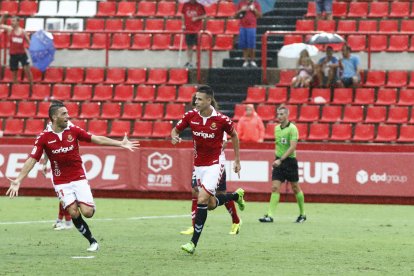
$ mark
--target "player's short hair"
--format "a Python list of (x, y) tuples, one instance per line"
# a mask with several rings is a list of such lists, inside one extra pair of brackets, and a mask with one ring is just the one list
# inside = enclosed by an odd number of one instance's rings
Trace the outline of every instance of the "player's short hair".
[(20, 17), (18, 16), (12, 16), (11, 19), (13, 19), (17, 21), (18, 23), (20, 21)]
[(278, 107), (277, 110), (278, 112), (283, 110), (288, 116), (289, 114), (289, 109), (284, 105), (282, 105)]
[(62, 101), (54, 100), (51, 103), (51, 104), (49, 108), (48, 114), (51, 121), (52, 121), (52, 116), (56, 114), (56, 111), (60, 108), (65, 107), (64, 103)]

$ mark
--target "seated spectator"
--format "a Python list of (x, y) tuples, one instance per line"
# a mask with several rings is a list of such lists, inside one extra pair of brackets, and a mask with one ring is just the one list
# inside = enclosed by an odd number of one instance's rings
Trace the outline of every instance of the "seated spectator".
[(307, 50), (302, 50), (300, 54), (300, 56), (297, 63), (297, 74), (292, 80), (292, 87), (296, 88), (303, 87), (309, 87), (312, 82), (314, 73), (314, 64), (309, 55), (309, 54)]
[(343, 58), (339, 60), (340, 79), (336, 82), (339, 87), (357, 87), (360, 81), (360, 71), (361, 73), (360, 65), (360, 61), (359, 56), (351, 55), (351, 48), (347, 45), (342, 46), (342, 52)]
[(337, 81), (337, 77), (338, 59), (334, 56), (333, 55), (333, 49), (330, 45), (326, 49), (326, 56), (321, 58), (318, 62), (316, 69), (316, 73), (320, 88), (321, 87), (331, 87)]
[(237, 131), (240, 141), (245, 142), (263, 142), (265, 131), (264, 125), (262, 120), (259, 115), (255, 112), (253, 104), (248, 104), (245, 111), (244, 115), (240, 119), (237, 125)]

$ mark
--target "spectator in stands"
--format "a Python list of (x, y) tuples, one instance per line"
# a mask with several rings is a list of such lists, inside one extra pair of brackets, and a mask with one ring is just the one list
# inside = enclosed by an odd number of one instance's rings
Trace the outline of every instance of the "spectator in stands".
[(255, 58), (256, 38), (257, 18), (261, 17), (261, 6), (257, 0), (241, 0), (238, 5), (238, 10), (235, 17), (240, 18), (239, 48), (243, 50), (243, 56), (244, 60), (243, 67), (258, 67), (254, 60)]
[(328, 20), (332, 20), (332, 4), (333, 0), (315, 0), (317, 17), (317, 20), (324, 19)]
[(317, 66), (316, 67), (316, 74), (319, 84), (320, 87), (331, 87), (332, 84), (336, 83), (337, 79), (337, 77), (338, 59), (334, 56), (333, 55), (333, 49), (330, 45), (326, 49), (326, 56), (321, 58), (318, 62)]
[(9, 50), (10, 56), (10, 69), (12, 72), (13, 79), (13, 83), (18, 83), (18, 67), (20, 62), (30, 83), (31, 87), (33, 80), (29, 64), (29, 60), (24, 47), (24, 40), (26, 40), (27, 44), (30, 45), (30, 40), (28, 35), (23, 28), (19, 27), (19, 17), (15, 16), (12, 17), (10, 26), (3, 24), (6, 17), (7, 17), (8, 13), (7, 12), (0, 17), (0, 29), (6, 30), (9, 35), (10, 39), (10, 46)]
[(351, 55), (351, 47), (345, 44), (342, 48), (342, 52), (343, 58), (339, 60), (340, 79), (336, 82), (339, 87), (357, 87), (360, 81), (360, 71), (361, 73), (360, 65), (360, 61), (359, 56)]
[(253, 104), (247, 104), (244, 115), (240, 119), (237, 125), (237, 131), (239, 135), (239, 140), (243, 142), (263, 142), (265, 133), (265, 130), (263, 122), (259, 115), (255, 112)]
[(295, 88), (305, 88), (310, 87), (310, 86), (312, 82), (315, 70), (314, 71), (315, 66), (309, 55), (309, 53), (306, 49), (301, 51), (300, 56), (297, 62), (297, 74), (292, 80), (292, 87)]
[(189, 68), (193, 67), (192, 61), (193, 59), (193, 47), (197, 45), (198, 32), (203, 29), (203, 19), (207, 16), (205, 11), (204, 6), (194, 0), (190, 0), (190, 1), (184, 4), (182, 10), (183, 27), (185, 31), (190, 32), (185, 35), (186, 45), (187, 43), (187, 55), (188, 61), (185, 65), (185, 67)]

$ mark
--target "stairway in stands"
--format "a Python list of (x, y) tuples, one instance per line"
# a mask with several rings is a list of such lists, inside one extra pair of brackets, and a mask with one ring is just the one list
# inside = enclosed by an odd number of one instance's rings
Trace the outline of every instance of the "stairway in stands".
[[(307, 3), (313, 0), (284, 0), (280, 1), (278, 0), (275, 4), (275, 9), (263, 15), (258, 21), (256, 51), (256, 62), (260, 68), (261, 64), (261, 50), (262, 42), (261, 44), (262, 35), (267, 31), (294, 31), (296, 20), (303, 18), (307, 11)], [(277, 67), (277, 52), (283, 45), (283, 37), (270, 37), (268, 45), (268, 58), (267, 63), (269, 67)], [(230, 51), (230, 58), (223, 60), (223, 67), (241, 67), (243, 62), (242, 55), (242, 51), (237, 49), (238, 46), (236, 41), (235, 50)]]

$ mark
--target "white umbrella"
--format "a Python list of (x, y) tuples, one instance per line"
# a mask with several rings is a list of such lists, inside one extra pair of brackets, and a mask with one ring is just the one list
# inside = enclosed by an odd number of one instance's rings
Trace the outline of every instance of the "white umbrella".
[(280, 57), (293, 58), (298, 58), (300, 54), (301, 51), (306, 50), (307, 50), (310, 56), (314, 56), (318, 54), (318, 48), (315, 46), (302, 43), (294, 43), (292, 44), (286, 45), (282, 47), (278, 53), (279, 58)]
[[(198, 0), (196, 1), (204, 6), (209, 6), (213, 4), (218, 2), (218, 0)], [(190, 1), (191, 0), (179, 0), (180, 3), (186, 3)]]
[(323, 33), (316, 34), (314, 35), (310, 38), (308, 43), (311, 44), (337, 44), (344, 43), (345, 41), (340, 35), (331, 33), (327, 33), (323, 32)]

